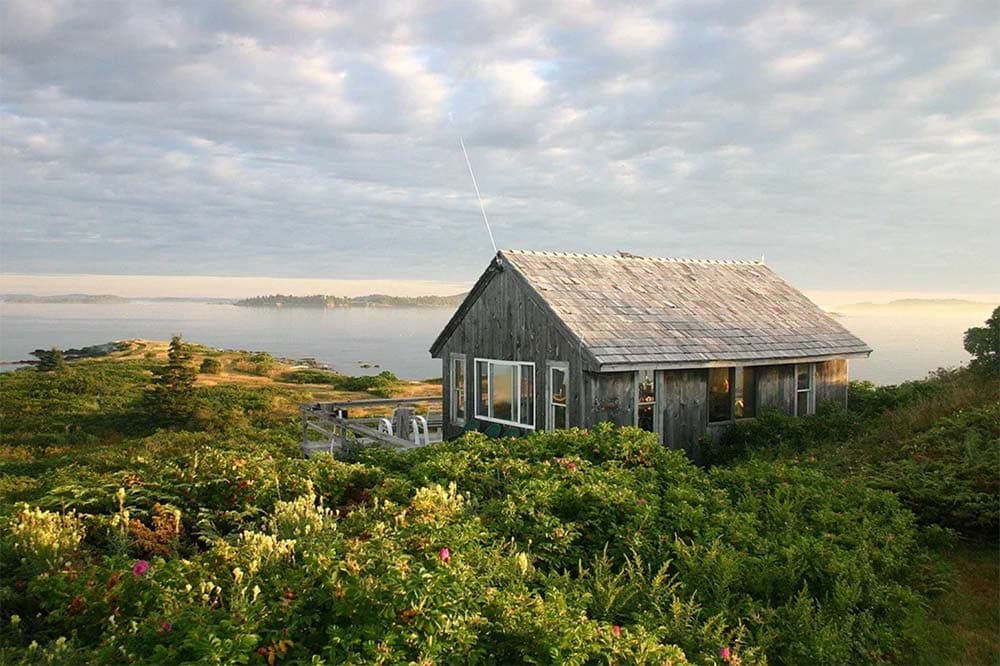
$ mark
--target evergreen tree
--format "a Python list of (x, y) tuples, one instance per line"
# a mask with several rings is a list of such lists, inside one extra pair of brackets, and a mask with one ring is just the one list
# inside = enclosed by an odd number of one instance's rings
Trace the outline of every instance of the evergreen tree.
[(998, 306), (987, 320), (984, 327), (973, 327), (967, 330), (964, 335), (964, 349), (974, 357), (969, 366), (975, 369), (990, 372), (1000, 375), (1000, 306)]
[(195, 405), (193, 385), (196, 373), (190, 362), (191, 356), (184, 346), (180, 335), (175, 335), (170, 341), (167, 364), (154, 370), (153, 383), (146, 395), (146, 403), (151, 415), (159, 422), (172, 425), (183, 425), (191, 419), (194, 413)]
[(45, 372), (65, 370), (67, 366), (61, 349), (54, 347), (49, 350), (36, 350), (31, 353), (39, 359), (37, 366), (38, 371)]

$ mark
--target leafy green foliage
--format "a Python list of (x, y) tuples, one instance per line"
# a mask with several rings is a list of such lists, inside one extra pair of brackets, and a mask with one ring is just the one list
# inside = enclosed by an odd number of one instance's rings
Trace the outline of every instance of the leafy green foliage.
[(370, 376), (349, 376), (330, 371), (315, 369), (299, 369), (283, 373), (276, 378), (277, 381), (299, 384), (326, 384), (337, 390), (348, 391), (368, 392), (383, 397), (388, 397), (399, 384), (400, 380), (391, 371), (383, 371), (376, 375)]
[(269, 354), (265, 352), (256, 352), (254, 353), (246, 353), (234, 362), (233, 369), (239, 372), (259, 376), (269, 376), (274, 366), (274, 358)]
[(932, 428), (906, 441), (891, 458), (874, 461), (861, 461), (861, 472), (873, 487), (890, 490), (897, 494), (903, 503), (914, 511), (921, 521), (956, 529), (971, 538), (981, 541), (994, 541), (1000, 527), (1000, 403), (989, 406), (972, 409), (941, 420)]
[(991, 374), (995, 378), (1000, 378), (1000, 306), (998, 306), (986, 321), (984, 327), (973, 327), (967, 330), (964, 335), (964, 349), (974, 357), (969, 367)]
[[(0, 376), (0, 651), (0, 660), (16, 663), (284, 663), (765, 663), (835, 663), (906, 662), (930, 595), (947, 583), (921, 543), (928, 537), (907, 507), (950, 527), (954, 517), (982, 532), (996, 527), (974, 522), (995, 508), (996, 487), (967, 485), (963, 470), (937, 489), (943, 498), (974, 490), (958, 511), (913, 488), (889, 485), (903, 477), (940, 479), (974, 462), (980, 483), (995, 464), (996, 406), (974, 407), (925, 429), (906, 428), (910, 459), (938, 467), (878, 470), (888, 444), (878, 424), (924, 400), (951, 399), (948, 387), (869, 417), (841, 410), (794, 422), (765, 416), (752, 440), (762, 442), (755, 457), (733, 454), (731, 464), (701, 470), (635, 428), (538, 432), (524, 438), (491, 440), (477, 433), (403, 454), (362, 448), (354, 461), (298, 456), (295, 402), (307, 388), (226, 384), (193, 388), (191, 431), (150, 430), (130, 416), (141, 404), (151, 365), (145, 361), (71, 363), (66, 373), (13, 372)], [(853, 450), (835, 459), (832, 439), (862, 442), (870, 430), (879, 434), (869, 459)], [(764, 454), (775, 436), (784, 441), (782, 460)]]
[(869, 383), (851, 383), (850, 411), (830, 405), (823, 406), (815, 417), (795, 418), (771, 411), (731, 429), (709, 450), (712, 464), (728, 464), (749, 458), (764, 459), (797, 458), (813, 462), (835, 476), (856, 477), (870, 487), (892, 491), (923, 523), (957, 530), (967, 537), (979, 541), (995, 539), (1000, 523), (1000, 404), (994, 383), (972, 370), (940, 371), (925, 380), (875, 388)]
[(222, 363), (218, 358), (206, 357), (202, 361), (199, 367), (199, 372), (203, 374), (209, 374), (216, 375), (221, 374), (222, 368)]

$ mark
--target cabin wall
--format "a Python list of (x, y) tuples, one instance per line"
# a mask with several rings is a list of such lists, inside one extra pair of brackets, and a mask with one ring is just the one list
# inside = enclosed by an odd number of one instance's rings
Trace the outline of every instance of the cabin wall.
[(815, 376), (816, 402), (817, 407), (826, 402), (831, 402), (846, 407), (848, 396), (848, 361), (844, 359), (836, 359), (828, 361), (816, 363)]
[(449, 438), (458, 436), (464, 428), (452, 424), (450, 399), (451, 383), (450, 357), (452, 353), (464, 354), (466, 358), (466, 419), (474, 418), (477, 389), (474, 358), (529, 362), (535, 363), (535, 429), (542, 430), (546, 427), (547, 405), (547, 361), (567, 362), (569, 369), (569, 390), (567, 409), (570, 427), (580, 426), (585, 420), (583, 393), (584, 389), (583, 362), (579, 346), (561, 330), (548, 311), (510, 269), (500, 272), (491, 279), (441, 348), (444, 404), (443, 409), (444, 437)]
[(588, 373), (584, 375), (584, 427), (591, 427), (601, 422), (609, 422), (619, 426), (635, 425), (635, 372)]
[(795, 373), (795, 364), (783, 364), (785, 365), (757, 366), (757, 405), (758, 412), (762, 409), (776, 409), (788, 415), (794, 415), (796, 394)]

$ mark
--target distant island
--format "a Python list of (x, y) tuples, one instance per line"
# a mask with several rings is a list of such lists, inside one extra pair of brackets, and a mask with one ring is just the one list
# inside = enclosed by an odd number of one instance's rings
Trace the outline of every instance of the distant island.
[(410, 307), (425, 308), (455, 308), (464, 300), (466, 293), (447, 296), (431, 296), (403, 297), (378, 294), (354, 297), (344, 297), (327, 295), (296, 296), (279, 294), (266, 296), (261, 296), (235, 301), (235, 305), (245, 307), (259, 307), (280, 308), (284, 307), (303, 308), (373, 307), (394, 308)]
[(896, 300), (885, 303), (864, 302), (842, 305), (837, 308), (842, 310), (853, 309), (906, 308), (929, 307), (962, 307), (985, 308), (995, 307), (996, 304), (962, 299), (931, 299), (909, 298)]
[(63, 295), (43, 296), (28, 294), (11, 294), (0, 296), (0, 300), (7, 303), (19, 303), (80, 304), (120, 304), (132, 302), (128, 298), (112, 295), (68, 294)]

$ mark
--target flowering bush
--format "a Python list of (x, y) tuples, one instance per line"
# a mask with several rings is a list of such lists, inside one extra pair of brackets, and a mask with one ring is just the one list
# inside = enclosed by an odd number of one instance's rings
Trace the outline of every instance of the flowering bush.
[[(361, 450), (355, 462), (297, 456), (294, 427), (271, 426), (269, 408), (224, 391), (206, 395), (247, 418), (212, 421), (213, 432), (146, 432), (103, 448), (74, 450), (88, 464), (44, 466), (47, 457), (29, 451), (8, 458), (8, 469), (38, 477), (26, 506), (8, 502), (0, 514), (0, 660), (13, 663), (618, 663), (727, 664), (907, 661), (902, 649), (936, 580), (922, 550), (913, 516), (897, 498), (855, 479), (835, 478), (809, 465), (758, 460), (702, 471), (640, 429), (603, 426), (493, 441), (477, 433), (402, 454), (376, 449)], [(976, 430), (989, 434), (988, 414), (978, 415)], [(964, 421), (939, 434), (957, 440)]]
[(85, 530), (81, 522), (74, 513), (61, 514), (22, 505), (14, 515), (8, 526), (9, 542), (15, 554), (21, 557), (22, 564), (27, 568), (42, 570), (55, 568), (67, 563), (76, 552), (85, 534)]

